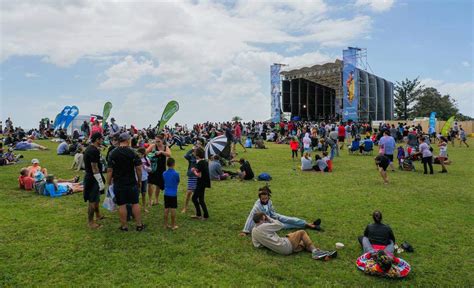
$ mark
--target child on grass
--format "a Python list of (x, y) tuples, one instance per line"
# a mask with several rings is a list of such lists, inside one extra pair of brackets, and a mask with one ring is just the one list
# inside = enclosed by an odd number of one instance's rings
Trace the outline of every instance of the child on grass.
[(151, 163), (147, 156), (146, 155), (146, 149), (143, 147), (141, 147), (137, 149), (137, 153), (141, 160), (142, 164), (142, 171), (141, 186), (141, 190), (142, 208), (143, 206), (145, 212), (149, 212), (146, 208), (146, 196), (148, 180), (148, 176), (151, 171)]
[[(167, 159), (167, 164), (168, 170), (163, 173), (164, 185), (164, 203), (165, 207), (164, 214), (164, 227), (174, 230), (178, 229), (178, 226), (176, 224), (177, 195), (178, 186), (180, 181), (180, 177), (179, 173), (175, 171), (175, 160), (171, 157)], [(168, 218), (169, 214), (171, 214), (171, 225), (168, 224)]]
[(293, 137), (290, 142), (290, 147), (292, 151), (292, 158), (294, 161), (295, 157), (298, 157), (298, 154), (299, 142), (298, 142), (296, 137)]

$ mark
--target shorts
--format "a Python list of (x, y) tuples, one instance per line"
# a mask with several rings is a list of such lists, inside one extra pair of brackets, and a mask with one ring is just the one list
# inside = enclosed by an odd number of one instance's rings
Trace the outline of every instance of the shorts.
[(115, 184), (114, 187), (114, 191), (117, 205), (120, 206), (127, 204), (138, 204), (139, 202), (139, 198), (138, 187), (136, 186), (120, 186)]
[(393, 153), (392, 155), (384, 154), (384, 156), (388, 158), (390, 161), (391, 164), (393, 161)]
[(162, 176), (163, 175), (163, 171), (157, 171), (153, 173), (150, 173), (148, 176), (148, 184), (156, 185), (160, 190), (164, 190), (164, 180)]
[(447, 151), (440, 151), (439, 157), (447, 158)]
[(345, 137), (343, 136), (338, 136), (338, 141), (340, 142), (344, 142), (345, 141)]
[(193, 176), (189, 176), (188, 179), (187, 190), (189, 191), (193, 191), (196, 189), (197, 183), (197, 179), (198, 181), (197, 177)]
[(168, 208), (175, 209), (177, 208), (177, 197), (175, 196), (166, 196), (165, 194), (164, 199), (164, 205), (165, 209), (170, 209)]
[(141, 183), (141, 191), (139, 191), (143, 194), (145, 194), (147, 191), (148, 181), (146, 180), (142, 180)]
[(383, 171), (387, 171), (387, 166), (388, 168), (389, 164), (390, 163), (382, 162), (378, 164), (379, 167), (383, 169)]
[(83, 193), (83, 197), (85, 202), (95, 203), (99, 203), (100, 201), (100, 196), (99, 185), (97, 181), (93, 175), (89, 174), (85, 174), (83, 182), (83, 186), (84, 188)]

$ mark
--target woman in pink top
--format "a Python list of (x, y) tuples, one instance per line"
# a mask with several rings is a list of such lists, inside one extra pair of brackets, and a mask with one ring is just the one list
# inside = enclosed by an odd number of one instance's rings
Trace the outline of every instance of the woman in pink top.
[(97, 132), (103, 135), (103, 131), (102, 127), (97, 119), (96, 119), (93, 124), (92, 129), (91, 127), (89, 138), (95, 133), (97, 133)]

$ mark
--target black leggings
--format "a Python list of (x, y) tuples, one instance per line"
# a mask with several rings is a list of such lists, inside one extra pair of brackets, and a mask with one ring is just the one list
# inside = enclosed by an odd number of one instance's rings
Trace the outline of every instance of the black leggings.
[(298, 157), (298, 150), (292, 150), (292, 158), (296, 157), (294, 156)]
[(424, 157), (423, 156), (422, 161), (424, 168), (424, 174), (427, 174), (427, 165), (428, 165), (430, 170), (430, 174), (433, 174), (433, 168), (432, 164), (433, 160), (432, 158), (434, 157), (430, 156), (428, 157)]
[(207, 208), (204, 197), (205, 193), (205, 188), (203, 188), (197, 187), (193, 194), (192, 199), (194, 205), (196, 210), (196, 216), (201, 216), (201, 209), (199, 208), (202, 208), (203, 212), (203, 217), (205, 218), (209, 218), (209, 216)]

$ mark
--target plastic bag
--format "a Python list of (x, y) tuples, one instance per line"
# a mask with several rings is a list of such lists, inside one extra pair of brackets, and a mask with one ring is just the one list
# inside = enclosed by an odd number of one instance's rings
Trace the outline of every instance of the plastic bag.
[(115, 202), (115, 196), (113, 190), (113, 185), (110, 185), (107, 192), (106, 198), (105, 198), (102, 207), (112, 212), (113, 212), (117, 210), (117, 205)]

